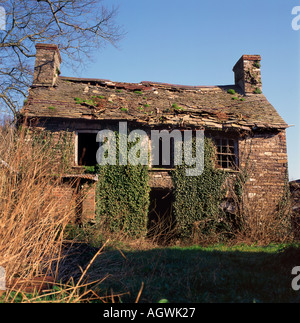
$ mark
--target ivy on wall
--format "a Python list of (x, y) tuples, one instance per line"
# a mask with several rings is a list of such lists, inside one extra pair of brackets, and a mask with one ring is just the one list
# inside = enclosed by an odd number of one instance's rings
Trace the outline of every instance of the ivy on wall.
[(196, 234), (201, 237), (206, 236), (210, 236), (213, 234), (217, 234), (228, 225), (224, 215), (220, 208), (220, 204), (225, 194), (224, 181), (228, 175), (223, 171), (215, 169), (214, 165), (215, 155), (215, 148), (212, 140), (208, 138), (204, 138), (204, 172), (199, 176), (186, 176), (186, 165), (178, 166), (172, 172), (172, 176), (174, 183), (174, 203), (173, 207), (177, 225), (178, 234), (181, 239), (190, 238)]
[[(228, 175), (223, 171), (215, 169), (214, 165), (215, 153), (215, 148), (211, 139), (205, 138), (204, 172), (199, 176), (186, 176), (186, 165), (177, 166), (171, 173), (174, 183), (174, 201), (173, 208), (177, 226), (177, 231), (179, 238), (188, 238), (195, 234), (195, 227), (198, 234), (205, 236), (211, 236), (212, 233), (217, 234), (228, 225), (225, 215), (220, 208), (220, 204), (225, 194), (224, 181)], [(150, 188), (149, 181), (148, 167), (140, 165), (136, 166), (128, 165), (124, 166), (118, 165), (109, 165), (101, 166), (97, 165), (98, 179), (96, 197), (97, 201), (97, 213), (96, 220), (99, 225), (103, 225), (112, 232), (122, 232), (126, 235), (135, 238), (145, 236), (147, 232), (148, 213)], [(118, 139), (117, 141), (117, 152), (118, 150)]]
[[(130, 237), (137, 238), (145, 236), (147, 232), (147, 226), (150, 188), (149, 183), (148, 166), (140, 165), (135, 166), (131, 165), (106, 165), (102, 166), (98, 165), (97, 170), (99, 180), (97, 185), (96, 198), (97, 208), (96, 221), (98, 225), (102, 225), (111, 232), (121, 232)], [(118, 146), (119, 139), (117, 135), (117, 151), (119, 151)], [(128, 145), (128, 152), (131, 146)], [(120, 158), (117, 155), (117, 160)]]

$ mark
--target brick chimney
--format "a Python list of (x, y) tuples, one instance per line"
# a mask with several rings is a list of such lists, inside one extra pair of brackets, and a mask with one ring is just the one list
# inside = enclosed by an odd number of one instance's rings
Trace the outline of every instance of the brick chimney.
[(57, 78), (60, 73), (59, 71), (61, 60), (60, 52), (57, 45), (47, 44), (36, 44), (36, 58), (34, 71), (34, 75), (33, 86), (47, 86), (51, 87), (54, 86)]
[(241, 86), (240, 87), (245, 94), (256, 93), (261, 93), (262, 86), (260, 65), (261, 57), (260, 55), (243, 55), (235, 65), (233, 68), (233, 71), (235, 75), (235, 85)]

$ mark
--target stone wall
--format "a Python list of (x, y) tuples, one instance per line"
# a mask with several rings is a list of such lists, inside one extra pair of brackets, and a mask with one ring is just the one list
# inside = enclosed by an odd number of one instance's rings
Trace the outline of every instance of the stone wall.
[(88, 221), (92, 221), (95, 219), (96, 207), (96, 183), (90, 182), (89, 183), (85, 183), (81, 188), (81, 196), (82, 200), (81, 209), (81, 221), (85, 222)]
[(168, 171), (164, 171), (150, 170), (149, 173), (149, 184), (151, 188), (160, 189), (168, 189), (170, 190), (174, 188), (173, 181), (171, 176)]
[(75, 164), (75, 132), (67, 128), (63, 128), (64, 124), (60, 124), (54, 125), (43, 122), (40, 123), (36, 121), (32, 120), (28, 125), (30, 130), (29, 136), (32, 136), (33, 138), (46, 140), (49, 145), (49, 153), (55, 151), (56, 164), (57, 168), (52, 172), (61, 173), (78, 173), (78, 169), (74, 168)]
[[(276, 131), (253, 132), (251, 135), (247, 133), (238, 139), (239, 143), (239, 169), (247, 171), (247, 181), (245, 187), (245, 194), (250, 202), (255, 202), (260, 209), (266, 208), (271, 212), (275, 211), (279, 201), (283, 194), (286, 182), (287, 170), (287, 159), (286, 138), (285, 131)], [(76, 137), (75, 130), (85, 130), (83, 129), (95, 130), (113, 128), (113, 125), (104, 123), (80, 121), (76, 120), (58, 120), (50, 119), (47, 123), (36, 125), (41, 129), (47, 129), (51, 131), (53, 139), (57, 141), (67, 133), (70, 135), (70, 151), (68, 156), (70, 168), (70, 173), (79, 174), (85, 172), (82, 168), (75, 165)], [(171, 176), (168, 171), (150, 169), (149, 174), (150, 181), (149, 183), (152, 188), (159, 189), (167, 189), (171, 190), (174, 188)], [(82, 204), (82, 215), (88, 219), (92, 219), (95, 212), (95, 189), (91, 188)], [(229, 136), (226, 132), (225, 136)], [(83, 191), (87, 189), (86, 186)]]
[(300, 239), (300, 180), (296, 180), (289, 183), (290, 190), (291, 196), (291, 203), (292, 213), (293, 227), (295, 235), (295, 239), (299, 241)]
[(296, 180), (289, 183), (291, 195), (292, 201), (292, 207), (293, 215), (299, 218), (300, 218), (300, 180)]
[(240, 140), (239, 144), (240, 166), (241, 170), (245, 170), (248, 176), (245, 189), (245, 193), (250, 201), (255, 201), (260, 209), (267, 209), (271, 212), (275, 211), (277, 205), (280, 199), (282, 198), (285, 187), (287, 184), (287, 159), (286, 138), (285, 131), (279, 132), (266, 132), (255, 134), (252, 138), (250, 136)]
[(72, 206), (71, 210), (66, 208), (66, 212), (71, 212), (72, 221), (76, 222), (78, 221), (82, 222), (93, 221), (95, 216), (96, 209), (95, 196), (96, 186), (96, 182), (93, 180), (81, 178), (64, 178), (60, 185), (56, 187), (54, 193), (58, 200), (57, 208), (62, 209), (70, 206), (70, 201)]
[(54, 189), (54, 193), (57, 198), (57, 202), (58, 202), (57, 206), (60, 210), (64, 210), (65, 208), (70, 206), (70, 204), (72, 205), (72, 209), (66, 209), (65, 212), (71, 212), (70, 216), (74, 222), (75, 220), (76, 222), (77, 214), (77, 209), (76, 205), (77, 201), (76, 189), (68, 184), (64, 183), (62, 183)]

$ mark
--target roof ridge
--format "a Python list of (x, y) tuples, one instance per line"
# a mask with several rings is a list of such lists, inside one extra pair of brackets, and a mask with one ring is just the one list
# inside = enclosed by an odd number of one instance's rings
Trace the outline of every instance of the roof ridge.
[(151, 86), (168, 87), (184, 89), (211, 89), (234, 88), (237, 86), (233, 84), (223, 85), (192, 85), (176, 84), (154, 81), (129, 82), (113, 81), (108, 79), (86, 78), (71, 77), (63, 76), (59, 76), (59, 79), (69, 81), (81, 82), (85, 83), (92, 82), (99, 83), (105, 85), (112, 85), (119, 86), (126, 85), (143, 86), (147, 86), (147, 87)]

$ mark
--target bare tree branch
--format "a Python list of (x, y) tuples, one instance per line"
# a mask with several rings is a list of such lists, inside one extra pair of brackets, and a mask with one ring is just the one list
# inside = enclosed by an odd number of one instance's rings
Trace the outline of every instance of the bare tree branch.
[(109, 9), (101, 4), (102, 0), (28, 0), (24, 1), (16, 0), (0, 0), (0, 5), (6, 10), (6, 31), (0, 30), (0, 112), (6, 107), (16, 116), (23, 103), (28, 87), (32, 84), (34, 60), (36, 54), (35, 43), (53, 43), (57, 44), (62, 54), (72, 63), (82, 64), (84, 60), (92, 51), (109, 43), (115, 46), (124, 34), (115, 21), (117, 9), (113, 7)]

